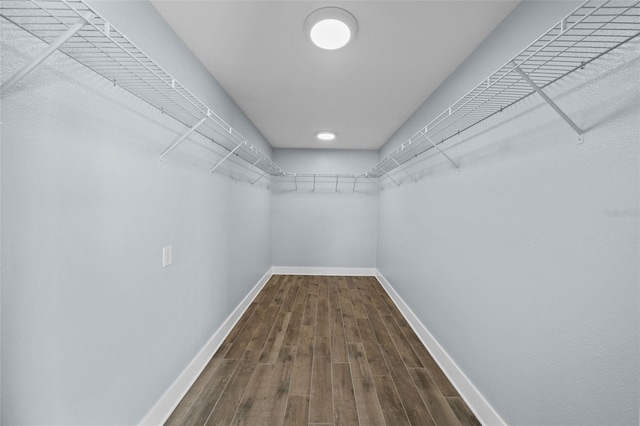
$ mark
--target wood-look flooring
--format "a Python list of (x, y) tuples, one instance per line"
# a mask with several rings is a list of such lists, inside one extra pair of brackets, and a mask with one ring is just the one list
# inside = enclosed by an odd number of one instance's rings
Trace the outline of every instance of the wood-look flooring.
[(372, 277), (335, 277), (276, 275), (266, 284), (168, 420), (166, 425), (389, 425), (476, 425), (480, 424), (437, 365), (376, 279)]

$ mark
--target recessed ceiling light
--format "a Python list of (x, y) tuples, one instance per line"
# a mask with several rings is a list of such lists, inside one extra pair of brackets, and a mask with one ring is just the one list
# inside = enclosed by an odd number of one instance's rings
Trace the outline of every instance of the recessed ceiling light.
[(326, 50), (334, 50), (343, 47), (354, 37), (357, 30), (357, 23), (354, 17), (346, 10), (334, 7), (327, 7), (316, 10), (308, 16), (305, 22), (305, 31), (316, 46)]
[(316, 135), (317, 139), (323, 141), (330, 141), (335, 140), (336, 136), (336, 133), (332, 131), (318, 131)]

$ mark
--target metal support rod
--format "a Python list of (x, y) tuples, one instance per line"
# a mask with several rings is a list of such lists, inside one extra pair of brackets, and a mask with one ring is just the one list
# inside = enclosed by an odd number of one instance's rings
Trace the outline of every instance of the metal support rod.
[(382, 166), (380, 164), (379, 168), (383, 171), (384, 175), (388, 175), (386, 176), (391, 180), (398, 186), (400, 186), (400, 184), (392, 178), (390, 174), (386, 172)]
[(52, 43), (31, 62), (22, 67), (22, 68), (0, 86), (0, 93), (2, 93), (17, 82), (24, 77), (34, 69), (42, 62), (59, 48), (63, 44), (72, 37), (86, 25), (93, 16), (91, 13), (88, 13), (81, 17), (78, 21), (56, 40)]
[(355, 192), (356, 183), (358, 178), (358, 176), (354, 176), (354, 180), (352, 192)]
[(553, 102), (531, 78), (517, 65), (513, 63), (515, 71), (543, 98), (543, 100), (546, 102), (559, 114), (561, 118), (565, 120), (574, 130), (579, 136), (584, 136), (584, 131), (579, 127)]
[[(251, 168), (247, 167), (244, 173), (237, 179), (236, 180), (235, 178), (236, 182), (242, 179), (250, 170), (250, 169)], [(257, 160), (257, 161), (252, 164), (252, 167), (254, 167), (263, 159), (262, 157)]]
[(259, 181), (267, 172), (266, 169), (255, 181), (251, 182), (251, 185), (253, 185)]
[(335, 192), (338, 192), (338, 185), (339, 179), (339, 175), (336, 174), (336, 181)]
[(203, 123), (207, 120), (208, 117), (204, 117), (197, 123), (188, 130), (185, 134), (172, 144), (161, 154), (160, 158), (160, 162), (162, 162), (165, 157), (172, 151), (181, 143), (194, 131)]
[(294, 174), (295, 192), (296, 191), (298, 191), (297, 178), (297, 174)]
[(455, 162), (443, 151), (425, 134), (424, 133), (424, 137), (431, 143), (433, 147), (439, 151), (444, 157), (446, 157), (449, 162), (459, 171), (460, 169), (459, 165)]
[(239, 149), (244, 143), (245, 142), (241, 142), (235, 147), (223, 158), (214, 166), (209, 170), (209, 174), (211, 174), (225, 161)]
[(395, 160), (395, 158), (392, 158), (392, 160), (397, 166), (398, 167), (413, 181), (416, 182), (416, 181), (407, 171), (404, 167)]
[(313, 190), (311, 191), (315, 192), (316, 186), (316, 174), (314, 174), (313, 177)]

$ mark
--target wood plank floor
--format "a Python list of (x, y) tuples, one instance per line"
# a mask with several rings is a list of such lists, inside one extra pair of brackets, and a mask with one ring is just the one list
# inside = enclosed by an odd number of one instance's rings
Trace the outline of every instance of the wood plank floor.
[(476, 425), (480, 424), (426, 350), (379, 283), (372, 277), (335, 277), (276, 275), (266, 284), (168, 420), (166, 425), (389, 425)]

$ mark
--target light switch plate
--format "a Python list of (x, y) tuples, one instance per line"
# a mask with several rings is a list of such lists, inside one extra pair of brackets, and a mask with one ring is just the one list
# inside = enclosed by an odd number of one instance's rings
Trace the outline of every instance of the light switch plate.
[(162, 263), (163, 267), (166, 267), (172, 264), (172, 246), (166, 246), (168, 247), (163, 247), (163, 254)]

